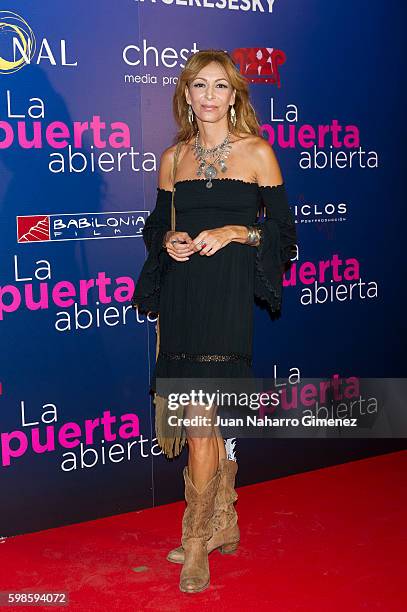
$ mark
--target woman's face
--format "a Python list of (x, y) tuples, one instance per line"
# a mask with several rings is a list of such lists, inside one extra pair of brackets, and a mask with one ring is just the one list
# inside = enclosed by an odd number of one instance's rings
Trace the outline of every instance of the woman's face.
[(235, 98), (235, 93), (222, 66), (215, 62), (211, 62), (200, 71), (185, 90), (186, 99), (188, 104), (191, 104), (193, 110), (198, 119), (205, 122), (216, 122), (225, 116), (229, 109), (230, 105), (234, 104)]

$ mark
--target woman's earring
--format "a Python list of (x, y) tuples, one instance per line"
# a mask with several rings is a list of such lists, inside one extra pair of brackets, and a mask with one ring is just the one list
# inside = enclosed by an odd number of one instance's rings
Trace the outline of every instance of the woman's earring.
[(191, 125), (193, 122), (194, 116), (193, 112), (192, 107), (191, 105), (188, 105), (188, 119)]
[(231, 121), (234, 127), (235, 125), (236, 127), (236, 113), (234, 107), (234, 105), (231, 105), (230, 114)]

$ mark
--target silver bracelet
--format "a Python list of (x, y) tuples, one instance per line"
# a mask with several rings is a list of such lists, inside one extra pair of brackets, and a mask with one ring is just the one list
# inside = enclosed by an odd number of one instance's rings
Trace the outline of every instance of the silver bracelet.
[(261, 231), (259, 228), (252, 226), (246, 226), (248, 230), (248, 234), (246, 242), (246, 244), (259, 246), (261, 239)]

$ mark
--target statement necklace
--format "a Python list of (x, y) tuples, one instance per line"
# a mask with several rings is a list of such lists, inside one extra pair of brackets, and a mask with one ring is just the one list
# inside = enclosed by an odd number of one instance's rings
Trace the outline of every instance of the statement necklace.
[[(232, 146), (229, 140), (230, 134), (230, 130), (223, 142), (213, 148), (207, 149), (202, 146), (198, 141), (199, 135), (199, 129), (195, 139), (195, 143), (193, 147), (195, 156), (199, 163), (199, 166), (197, 172), (197, 176), (204, 175), (208, 181), (205, 186), (208, 188), (212, 188), (212, 179), (216, 178), (218, 171), (214, 164), (219, 163), (219, 166), (222, 173), (226, 172), (227, 168), (225, 161), (231, 150)], [(211, 155), (215, 157), (212, 162), (208, 163), (205, 158)]]

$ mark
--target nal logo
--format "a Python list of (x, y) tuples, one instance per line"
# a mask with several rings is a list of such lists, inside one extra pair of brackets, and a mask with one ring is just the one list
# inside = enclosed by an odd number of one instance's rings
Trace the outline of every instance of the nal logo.
[(62, 39), (58, 42), (59, 48), (57, 49), (50, 44), (45, 37), (40, 42), (38, 52), (36, 53), (36, 39), (33, 30), (24, 18), (14, 12), (1, 10), (0, 15), (0, 74), (11, 74), (32, 63), (32, 60), (36, 54), (36, 63), (39, 64), (45, 61), (52, 65), (73, 66), (77, 66), (77, 62), (69, 63), (67, 61), (66, 41)]
[(281, 85), (279, 67), (286, 62), (286, 55), (282, 50), (271, 48), (239, 48), (233, 51), (231, 55), (236, 65), (238, 65), (241, 73), (249, 82), (254, 83), (276, 84), (280, 89)]

